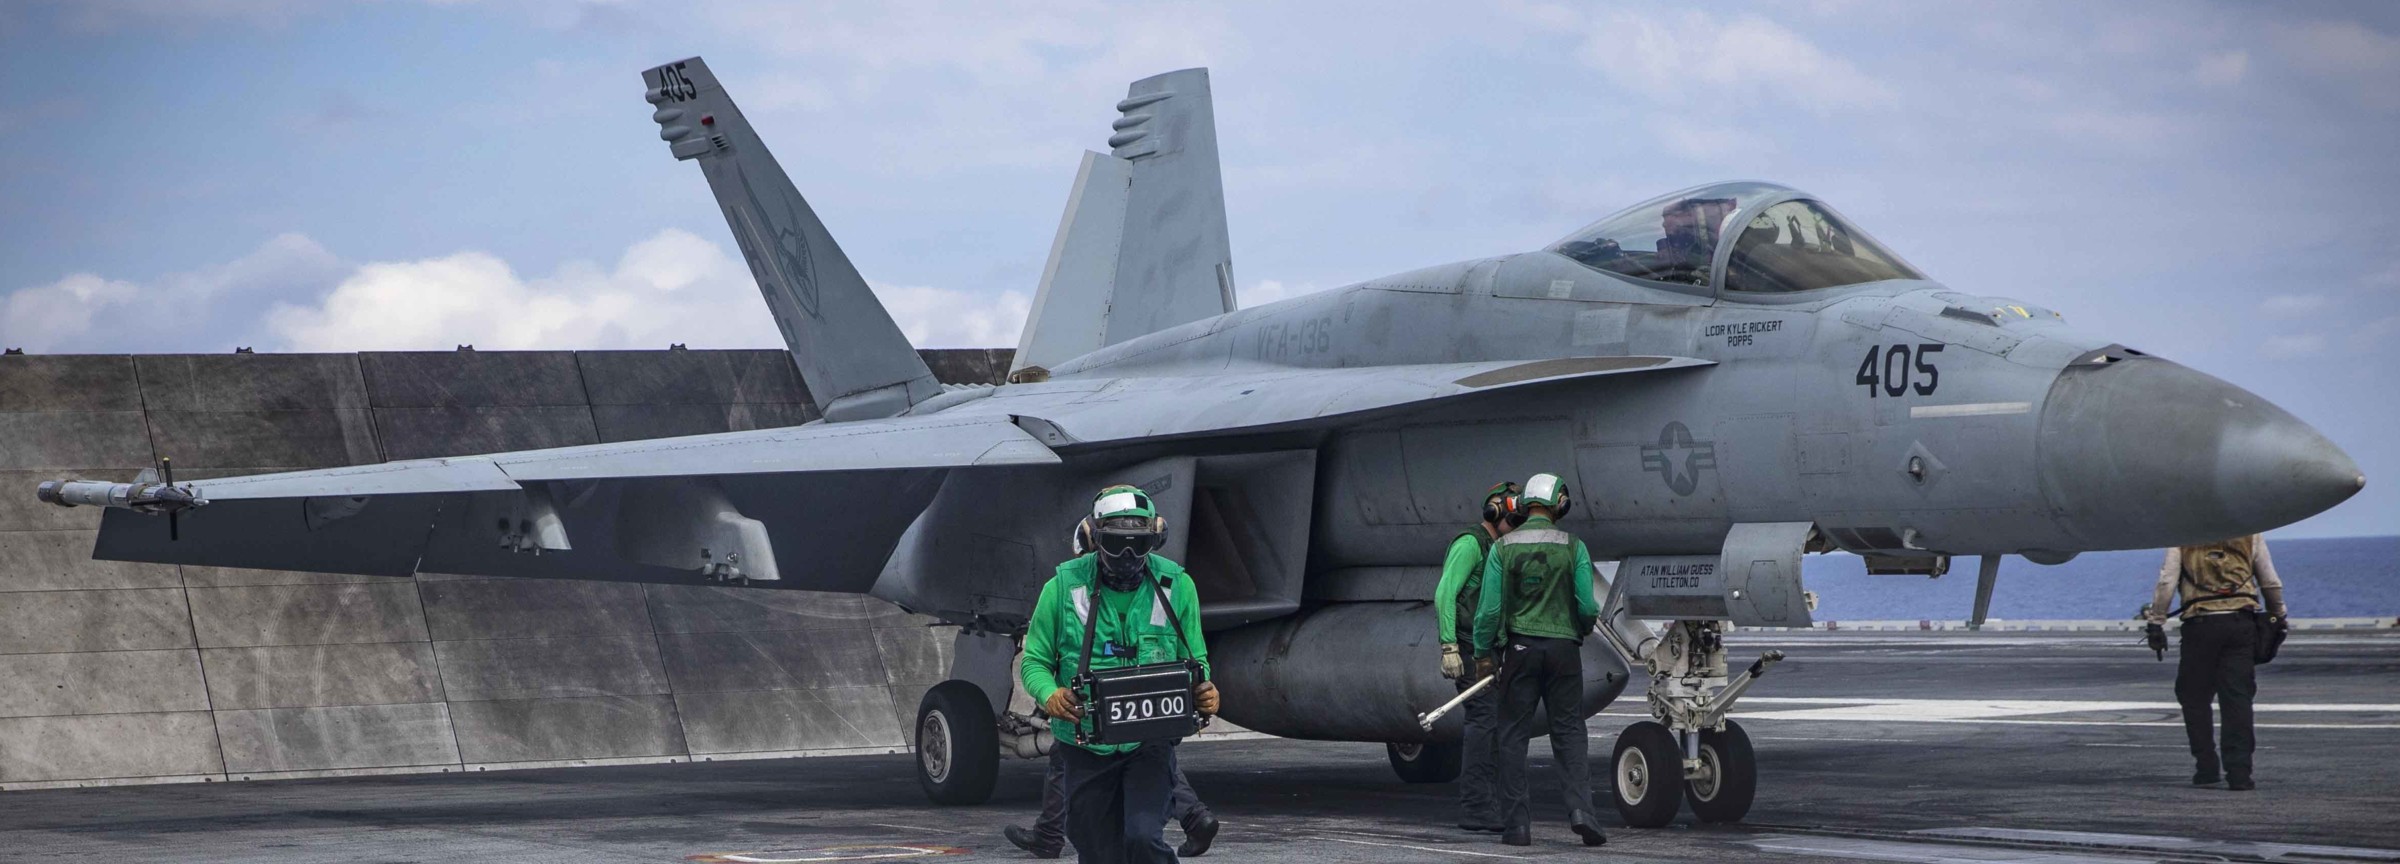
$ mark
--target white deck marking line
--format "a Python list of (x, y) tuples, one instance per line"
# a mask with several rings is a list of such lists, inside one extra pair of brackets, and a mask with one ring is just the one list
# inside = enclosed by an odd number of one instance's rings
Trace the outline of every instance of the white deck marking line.
[(2011, 415), (2028, 413), (2031, 407), (2029, 402), (1994, 402), (1941, 405), (1920, 405), (1910, 407), (1910, 418), (1915, 419)]
[(2155, 855), (2147, 859), (2116, 854), (2085, 854), (2074, 852), (2026, 851), (1963, 848), (1959, 846), (1896, 840), (1833, 837), (1809, 838), (1786, 835), (1767, 835), (1742, 841), (1761, 851), (1795, 853), (1803, 855), (1879, 861), (1910, 862), (1914, 864), (2128, 864), (2157, 860)]
[(913, 831), (926, 831), (940, 833), (965, 834), (970, 832), (960, 830), (936, 828), (932, 827), (904, 825), (884, 823), (865, 823), (873, 826)]
[[(902, 846), (861, 846), (855, 847), (820, 850), (808, 853), (812, 857), (786, 858), (753, 857), (753, 853), (732, 853), (718, 856), (722, 861), (744, 864), (808, 864), (812, 862), (832, 862), (882, 860), (936, 856), (946, 854), (938, 849)], [(893, 849), (902, 851), (864, 854), (847, 854), (854, 851), (867, 849)], [(759, 854), (784, 854), (780, 853), (754, 853)], [(831, 854), (837, 857), (823, 857)]]
[(1751, 740), (1786, 741), (1826, 741), (1876, 743), (1918, 743), (1913, 739), (1896, 739), (1822, 736), (1778, 736), (1750, 735)]
[[(2102, 721), (1999, 718), (1937, 718), (1861, 715), (1837, 718), (1784, 716), (1785, 712), (1769, 712), (1760, 714), (1732, 714), (1733, 719), (1750, 720), (1772, 719), (1857, 722), (1908, 722), (1913, 723), (2124, 727), (2164, 727), (2183, 728), (2182, 721)], [(2254, 728), (2300, 730), (2400, 730), (2400, 724), (2334, 724), (2290, 723), (2284, 724), (2256, 723)]]
[[(2171, 701), (2146, 702), (2102, 700), (2070, 700), (1946, 699), (1895, 697), (1784, 697), (1753, 696), (1742, 698), (1741, 704), (1771, 704), (1857, 706), (1924, 706), (1951, 709), (1962, 707), (1982, 707), (2014, 713), (2060, 713), (2103, 710), (2179, 710), (2179, 704)], [(2266, 712), (2400, 713), (2400, 703), (2258, 703), (2253, 711)]]
[[(2096, 747), (2174, 749), (2178, 750), (2189, 749), (2187, 744), (2151, 744), (2096, 742), (2077, 742), (2077, 746)], [(2271, 746), (2256, 746), (2254, 750), (2266, 750), (2277, 749)]]
[(1392, 848), (1401, 848), (1421, 851), (1478, 857), (1520, 860), (1532, 860), (1526, 856), (1491, 853), (1394, 843), (1386, 843), (1331, 837), (1320, 838), (1334, 842)]

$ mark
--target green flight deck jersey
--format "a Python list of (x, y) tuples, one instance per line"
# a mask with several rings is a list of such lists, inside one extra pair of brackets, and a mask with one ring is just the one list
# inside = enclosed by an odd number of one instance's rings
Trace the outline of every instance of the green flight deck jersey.
[(1483, 578), (1483, 565), (1493, 541), (1481, 526), (1457, 536), (1447, 550), (1435, 597), (1438, 639), (1443, 643), (1457, 644), (1470, 656), (1478, 653), (1472, 638)]
[(1598, 623), (1599, 609), (1593, 590), (1593, 564), (1582, 541), (1555, 526), (1550, 518), (1535, 516), (1496, 542), (1485, 559), (1482, 581), (1484, 587), (1475, 619), (1474, 633), (1479, 652), (1497, 652), (1510, 634), (1580, 640)]
[[(1179, 564), (1155, 553), (1148, 556), (1151, 578), (1166, 586), (1173, 615), (1158, 605), (1156, 592), (1146, 584), (1132, 591), (1113, 591), (1099, 584), (1097, 554), (1087, 554), (1063, 562), (1043, 588), (1028, 624), (1019, 676), (1038, 705), (1081, 672), (1084, 615), (1097, 614), (1091, 663), (1098, 670), (1190, 659), (1199, 662), (1204, 672), (1209, 669), (1195, 585)], [(1075, 746), (1076, 725), (1060, 718), (1051, 718), (1051, 728), (1058, 741)], [(1139, 748), (1138, 743), (1078, 745), (1096, 754), (1113, 755)], [(1180, 621), (1184, 631), (1179, 635), (1170, 621)]]

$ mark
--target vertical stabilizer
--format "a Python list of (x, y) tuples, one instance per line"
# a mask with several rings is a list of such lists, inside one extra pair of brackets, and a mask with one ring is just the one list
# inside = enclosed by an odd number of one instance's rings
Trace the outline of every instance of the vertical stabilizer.
[(1085, 153), (1013, 365), (1014, 369), (1053, 365), (1105, 346), (1234, 310), (1235, 303), (1229, 241), (1207, 69), (1184, 69), (1133, 82), (1112, 126), (1109, 154)]
[(698, 161), (744, 255), (817, 407), (830, 422), (891, 416), (941, 391), (938, 382), (701, 59), (696, 57), (647, 70), (642, 74), (661, 134), (677, 159)]

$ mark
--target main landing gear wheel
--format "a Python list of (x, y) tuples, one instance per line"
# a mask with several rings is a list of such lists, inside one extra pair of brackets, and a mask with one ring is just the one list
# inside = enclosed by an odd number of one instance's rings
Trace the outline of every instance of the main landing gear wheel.
[(1661, 723), (1646, 720), (1632, 724), (1619, 734), (1611, 762), (1611, 790), (1616, 809), (1629, 827), (1652, 828), (1668, 825), (1675, 817), (1684, 797), (1682, 754), (1675, 736)]
[(1387, 756), (1394, 771), (1405, 782), (1415, 784), (1452, 782), (1461, 772), (1463, 747), (1458, 741), (1422, 744), (1387, 744)]
[(1753, 803), (1757, 785), (1755, 759), (1749, 738), (1738, 723), (1728, 720), (1722, 733), (1705, 729), (1699, 732), (1700, 768), (1698, 774), (1686, 781), (1687, 800), (1693, 812), (1703, 823), (1738, 823)]
[(995, 787), (999, 753), (998, 732), (993, 708), (981, 689), (968, 681), (948, 680), (929, 689), (920, 702), (915, 729), (918, 778), (925, 793), (938, 804), (971, 805), (987, 802)]

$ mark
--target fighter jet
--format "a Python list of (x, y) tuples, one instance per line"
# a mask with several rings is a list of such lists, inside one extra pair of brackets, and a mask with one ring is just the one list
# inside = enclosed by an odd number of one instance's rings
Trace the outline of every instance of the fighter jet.
[(1430, 595), (1443, 551), (1493, 481), (1557, 472), (1577, 493), (1566, 524), (1619, 568), (1586, 658), (1588, 713), (1600, 710), (1642, 669), (1653, 717), (1619, 736), (1606, 785), (1634, 825), (1664, 825), (1687, 803), (1703, 821), (1740, 820), (1758, 785), (1750, 741), (1726, 711), (1774, 655), (1730, 674), (1727, 627), (1810, 624), (1801, 556), (1846, 549), (1878, 572), (1939, 573), (1957, 556), (1980, 556), (1984, 597), (2003, 555), (2057, 564), (2083, 551), (2152, 548), (2261, 532), (2325, 511), (2364, 487), (2356, 463), (2302, 420), (2225, 381), (2074, 328), (2046, 305), (1944, 288), (1813, 195), (1765, 182), (1728, 182), (1670, 193), (1604, 218), (1544, 248), (1429, 267), (1253, 308), (1237, 309), (1207, 70), (1174, 71), (1132, 83), (1101, 153), (1084, 154), (1009, 380), (1000, 387), (939, 385), (704, 62), (694, 57), (643, 72), (652, 115), (672, 156), (700, 164), (823, 419), (797, 427), (183, 482), (45, 482), (43, 501), (107, 506), (96, 558), (387, 575), (423, 572), (866, 593), (958, 627), (951, 679), (925, 693), (914, 730), (919, 781), (936, 801), (971, 804), (989, 796), (1000, 756), (1042, 753), (1048, 732), (1014, 709), (1013, 643), (1095, 489), (1130, 482), (1148, 491), (1173, 525), (1163, 553), (1186, 563), (1197, 582), (1227, 721), (1284, 737), (1381, 742), (1404, 780), (1439, 783), (1458, 771), (1458, 721), (1414, 722), (1455, 692), (1437, 673)]

